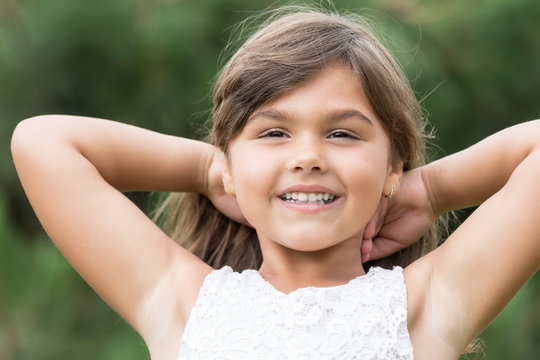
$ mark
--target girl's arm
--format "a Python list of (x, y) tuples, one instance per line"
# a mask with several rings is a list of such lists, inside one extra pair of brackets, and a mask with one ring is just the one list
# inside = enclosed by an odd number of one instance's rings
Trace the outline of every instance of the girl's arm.
[(123, 317), (136, 328), (146, 341), (151, 350), (165, 344), (165, 335), (174, 336), (178, 346), (183, 327), (204, 277), (211, 270), (207, 265), (172, 241), (119, 191), (140, 190), (183, 191), (206, 193), (209, 187), (208, 170), (217, 152), (213, 146), (200, 142), (161, 134), (119, 123), (99, 119), (56, 115), (29, 118), (18, 125), (12, 138), (12, 153), (21, 182), (36, 213), (48, 234), (63, 254), (89, 284)]
[(410, 318), (411, 337), (424, 347), (436, 347), (455, 350), (456, 355), (496, 316), (521, 287), (537, 270), (540, 265), (540, 187), (537, 182), (540, 177), (540, 120), (511, 127), (497, 133), (470, 148), (427, 165), (415, 173), (420, 176), (427, 192), (431, 211), (435, 216), (447, 211), (481, 204), (475, 212), (437, 249), (411, 265), (405, 271), (410, 296), (409, 302), (411, 310)]

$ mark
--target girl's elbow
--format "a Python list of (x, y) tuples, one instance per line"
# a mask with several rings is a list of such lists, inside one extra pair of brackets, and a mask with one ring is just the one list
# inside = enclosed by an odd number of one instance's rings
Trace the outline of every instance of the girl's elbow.
[(11, 151), (13, 158), (15, 162), (26, 152), (32, 142), (33, 124), (33, 118), (22, 120), (22, 121), (18, 123), (13, 132), (11, 139)]
[(17, 124), (13, 132), (11, 140), (11, 152), (15, 163), (26, 155), (36, 151), (38, 146), (48, 137), (46, 123), (55, 115), (41, 115), (22, 120), (22, 121)]

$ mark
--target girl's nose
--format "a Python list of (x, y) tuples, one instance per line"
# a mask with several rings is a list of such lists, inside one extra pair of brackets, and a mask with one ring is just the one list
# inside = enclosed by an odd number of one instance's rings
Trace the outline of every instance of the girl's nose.
[(318, 144), (314, 141), (304, 141), (293, 149), (288, 164), (288, 168), (290, 171), (307, 173), (324, 173), (327, 169), (327, 163), (324, 156), (322, 144)]

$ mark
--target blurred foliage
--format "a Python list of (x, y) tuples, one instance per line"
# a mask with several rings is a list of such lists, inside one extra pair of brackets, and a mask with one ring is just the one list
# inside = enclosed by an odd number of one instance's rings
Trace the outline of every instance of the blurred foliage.
[[(143, 342), (76, 274), (43, 233), (20, 187), (9, 154), (9, 138), (17, 122), (34, 114), (63, 113), (109, 118), (172, 134), (191, 137), (200, 136), (195, 130), (206, 120), (212, 80), (223, 62), (222, 50), (227, 42), (233, 25), (262, 9), (285, 3), (259, 0), (201, 0), (197, 1), (153, 0), (0, 0), (0, 358), (5, 359), (148, 359), (148, 354)], [(390, 0), (336, 1), (335, 8), (361, 12), (377, 23), (389, 47), (402, 62), (438, 136), (431, 153), (432, 159), (456, 151), (502, 128), (540, 115), (540, 37), (540, 2), (532, 0), (423, 0)], [(486, 341), (488, 359), (536, 359), (540, 351), (540, 278), (535, 276), (481, 336)], [(146, 195), (133, 197), (143, 207)]]

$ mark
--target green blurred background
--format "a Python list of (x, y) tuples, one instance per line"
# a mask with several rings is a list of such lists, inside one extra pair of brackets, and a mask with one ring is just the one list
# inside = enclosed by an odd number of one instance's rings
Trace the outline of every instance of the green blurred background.
[[(230, 35), (232, 26), (257, 11), (283, 2), (256, 0), (92, 0), (0, 0), (0, 358), (21, 360), (66, 359), (148, 359), (149, 355), (142, 340), (82, 280), (48, 240), (36, 219), (19, 185), (9, 152), (10, 134), (19, 120), (38, 114), (63, 113), (108, 118), (182, 136), (198, 137), (197, 127), (207, 118), (211, 83), (224, 59), (222, 52)], [(533, 0), (425, 0), (388, 0), (336, 1), (336, 8), (357, 11), (375, 20), (386, 37), (386, 42), (404, 66), (437, 134), (431, 153), (432, 159), (454, 152), (504, 127), (540, 116), (540, 2)], [(503, 312), (481, 336), (487, 343), (487, 359), (538, 359), (540, 352), (540, 278), (537, 274), (520, 292)], [(155, 205), (147, 194), (131, 194), (132, 198), (148, 212)]]

